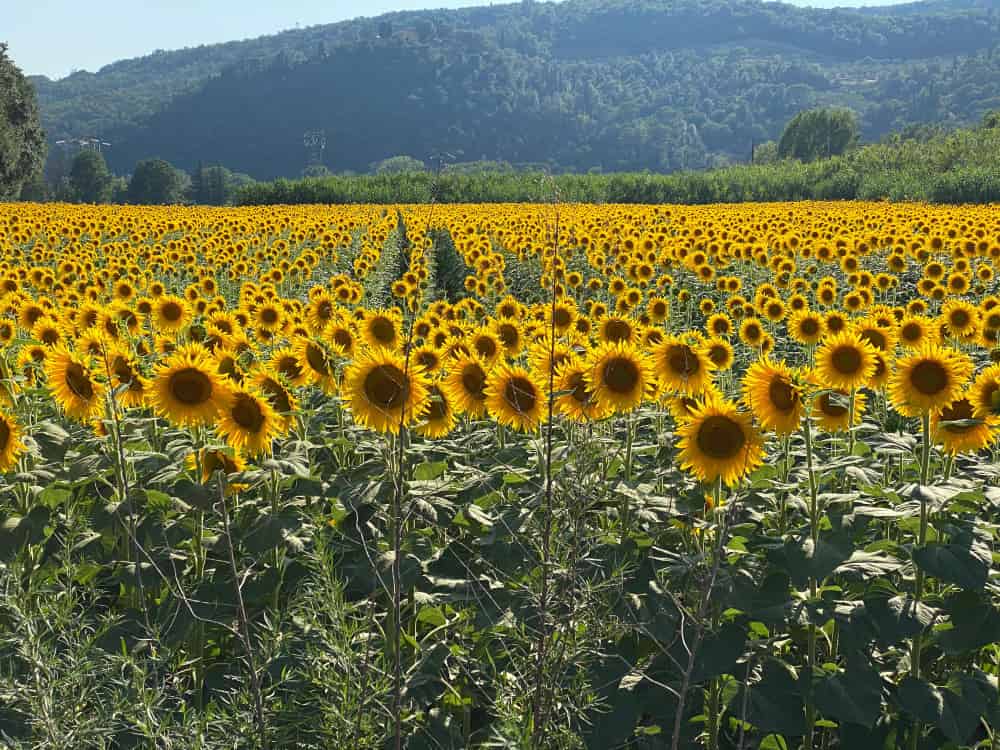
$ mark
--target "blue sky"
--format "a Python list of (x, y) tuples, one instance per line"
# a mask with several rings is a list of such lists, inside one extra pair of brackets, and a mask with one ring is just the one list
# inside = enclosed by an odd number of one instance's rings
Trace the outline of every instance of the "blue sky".
[(4, 7), (0, 21), (0, 40), (9, 42), (9, 55), (25, 73), (61, 77), (76, 69), (94, 71), (111, 62), (144, 55), (156, 49), (166, 50), (253, 37), (301, 26), (329, 23), (361, 16), (373, 16), (389, 11), (439, 7), (453, 8), (491, 4), (488, 0), (99, 0), (0, 0)]

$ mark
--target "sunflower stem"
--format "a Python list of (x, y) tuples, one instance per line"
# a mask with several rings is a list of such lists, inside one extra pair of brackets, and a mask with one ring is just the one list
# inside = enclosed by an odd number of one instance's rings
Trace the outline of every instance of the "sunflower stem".
[[(921, 487), (929, 482), (931, 452), (930, 439), (930, 412), (925, 412), (922, 416), (922, 435), (920, 477)], [(910, 674), (915, 679), (919, 679), (921, 671), (922, 639), (922, 631), (918, 631), (913, 638), (910, 656)], [(925, 493), (920, 492), (920, 522), (917, 543), (917, 548), (922, 548), (926, 542), (928, 523), (928, 507)], [(917, 567), (915, 575), (914, 594), (914, 601), (919, 605), (923, 598), (924, 580), (924, 573), (922, 569)], [(920, 721), (915, 721), (911, 730), (910, 741), (910, 749), (914, 750), (918, 747), (921, 734), (921, 725)]]
[[(810, 536), (814, 550), (818, 539), (819, 529), (818, 484), (814, 468), (811, 416), (806, 414), (803, 424), (810, 500), (809, 505), (810, 527)], [(806, 733), (803, 747), (810, 750), (814, 747), (816, 713), (812, 689), (813, 673), (816, 662), (816, 625), (811, 621), (808, 627), (807, 662), (806, 666), (808, 678), (806, 700)], [(810, 577), (809, 583), (811, 601), (817, 597), (817, 581)]]

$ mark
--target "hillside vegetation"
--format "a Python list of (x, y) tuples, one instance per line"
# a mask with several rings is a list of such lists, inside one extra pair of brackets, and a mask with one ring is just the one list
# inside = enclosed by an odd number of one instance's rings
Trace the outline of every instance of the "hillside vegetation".
[(462, 161), (489, 159), (569, 171), (685, 170), (747, 161), (753, 144), (776, 138), (795, 112), (817, 105), (849, 106), (859, 114), (863, 139), (871, 141), (914, 123), (969, 123), (1000, 105), (1000, 17), (996, 0), (937, 0), (894, 8), (820, 11), (752, 0), (569, 0), (561, 4), (531, 2), (461, 10), (402, 13), (298, 30), (252, 40), (157, 54), (59, 80), (35, 79), (49, 139), (96, 134), (114, 143), (108, 157), (114, 171), (125, 172), (140, 159), (160, 157), (190, 171), (203, 159), (261, 179), (299, 175), (310, 159), (302, 137), (308, 131), (325, 131), (323, 165), (334, 171), (366, 171), (373, 162), (403, 153), (427, 162), (444, 153)]

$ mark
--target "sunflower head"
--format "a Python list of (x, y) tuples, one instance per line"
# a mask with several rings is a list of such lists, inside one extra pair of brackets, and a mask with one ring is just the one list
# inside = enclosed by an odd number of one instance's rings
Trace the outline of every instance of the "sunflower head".
[(537, 429), (542, 417), (545, 401), (542, 388), (525, 368), (501, 364), (489, 374), (485, 392), (488, 411), (498, 422), (514, 429), (527, 432)]
[(852, 331), (845, 330), (840, 333), (826, 338), (816, 352), (816, 372), (821, 381), (829, 387), (851, 391), (867, 383), (874, 373), (876, 365), (874, 347), (867, 341)]
[(429, 382), (426, 375), (417, 363), (405, 360), (399, 353), (383, 348), (376, 348), (367, 350), (346, 369), (344, 379), (344, 394), (356, 421), (363, 426), (382, 432), (395, 433), (403, 426), (408, 426), (421, 419), (429, 408), (428, 393)]
[(738, 410), (735, 404), (711, 395), (701, 404), (693, 409), (688, 419), (678, 425), (677, 433), (681, 437), (678, 443), (679, 461), (682, 469), (691, 471), (699, 480), (710, 483), (720, 479), (729, 486), (735, 485), (763, 461), (762, 441), (748, 414)]
[(592, 352), (587, 361), (586, 386), (592, 393), (597, 402), (607, 413), (631, 411), (641, 405), (653, 385), (653, 378), (645, 355), (633, 346), (620, 343), (616, 344), (606, 343)]
[(897, 360), (895, 370), (890, 379), (890, 397), (897, 411), (904, 416), (916, 416), (941, 410), (960, 397), (963, 388), (973, 369), (972, 363), (968, 356), (953, 349), (936, 344), (932, 344)]
[(268, 399), (255, 390), (241, 387), (234, 387), (229, 389), (220, 405), (216, 429), (219, 435), (236, 453), (253, 457), (271, 454), (273, 440), (281, 434), (281, 421), (271, 405)]
[(25, 447), (21, 439), (21, 431), (17, 422), (10, 416), (0, 410), (0, 474), (7, 473), (14, 469), (20, 456), (24, 453)]
[(931, 422), (932, 433), (936, 441), (940, 443), (946, 452), (953, 454), (979, 451), (991, 445), (996, 440), (996, 427), (1000, 422), (1000, 418), (991, 414), (983, 417), (976, 416), (976, 410), (972, 401), (967, 397), (961, 397), (932, 415)]
[(196, 343), (181, 346), (157, 368), (150, 393), (151, 404), (157, 414), (180, 426), (208, 425), (215, 421), (219, 407), (228, 394), (228, 387), (217, 372), (217, 367), (208, 351)]
[(765, 430), (772, 430), (780, 435), (790, 434), (798, 429), (805, 410), (805, 406), (802, 389), (794, 377), (792, 370), (783, 362), (773, 362), (768, 358), (763, 358), (750, 365), (743, 380), (743, 399)]

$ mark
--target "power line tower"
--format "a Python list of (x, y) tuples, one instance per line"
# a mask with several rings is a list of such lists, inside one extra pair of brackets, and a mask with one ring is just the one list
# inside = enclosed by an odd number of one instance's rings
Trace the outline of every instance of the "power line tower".
[(323, 165), (326, 145), (327, 144), (325, 130), (320, 129), (318, 130), (308, 130), (303, 135), (303, 145), (306, 150), (307, 160), (307, 167)]

